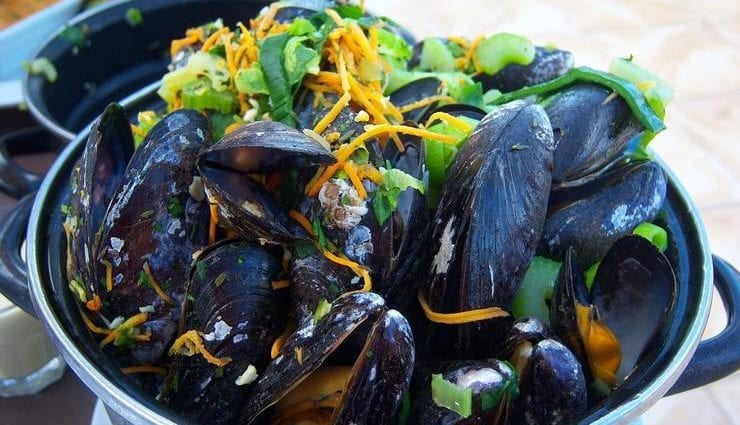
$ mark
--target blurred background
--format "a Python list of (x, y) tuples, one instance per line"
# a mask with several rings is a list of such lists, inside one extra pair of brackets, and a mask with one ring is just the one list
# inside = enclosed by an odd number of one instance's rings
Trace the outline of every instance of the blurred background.
[[(673, 1), (562, 0), (555, 2), (532, 0), (489, 0), (402, 2), (395, 0), (367, 0), (367, 7), (375, 13), (392, 17), (418, 37), (438, 35), (458, 35), (471, 37), (505, 31), (523, 34), (539, 45), (550, 43), (574, 53), (577, 65), (586, 65), (599, 69), (607, 69), (612, 58), (633, 55), (639, 65), (659, 75), (673, 87), (675, 96), (665, 117), (668, 128), (651, 145), (664, 159), (683, 183), (696, 203), (708, 232), (712, 250), (736, 266), (740, 264), (740, 88), (740, 4), (737, 0)], [(706, 387), (663, 399), (642, 417), (645, 424), (737, 424), (740, 416), (740, 373)], [(63, 380), (36, 396), (0, 400), (0, 423), (9, 425), (53, 422), (60, 425), (87, 423), (92, 411), (93, 396), (68, 372)], [(0, 110), (0, 136), (10, 130), (10, 124), (31, 122), (31, 118), (12, 105)], [(721, 302), (716, 296), (705, 338), (717, 334), (726, 324)], [(53, 158), (47, 156), (27, 163), (40, 169)], [(0, 197), (0, 216), (13, 204), (9, 198)], [(0, 66), (9, 67), (0, 49)]]

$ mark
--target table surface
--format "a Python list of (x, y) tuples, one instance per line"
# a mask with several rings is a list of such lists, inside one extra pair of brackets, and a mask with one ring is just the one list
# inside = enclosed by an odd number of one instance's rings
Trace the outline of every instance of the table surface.
[[(649, 2), (606, 0), (596, 2), (583, 0), (563, 0), (556, 3), (537, 0), (471, 0), (450, 5), (447, 1), (427, 0), (421, 8), (393, 0), (373, 0), (366, 3), (377, 13), (390, 16), (419, 36), (453, 34), (468, 36), (505, 31), (525, 34), (538, 44), (553, 43), (574, 52), (577, 64), (606, 69), (612, 57), (634, 55), (637, 62), (661, 76), (673, 86), (676, 97), (669, 107), (666, 122), (669, 128), (652, 144), (678, 176), (693, 197), (704, 220), (713, 251), (736, 265), (740, 264), (740, 155), (740, 12), (740, 2), (723, 0), (698, 1), (654, 0)], [(64, 378), (38, 395), (0, 400), (0, 424), (10, 425), (54, 423), (60, 425), (88, 423), (95, 399), (71, 373), (67, 372)], [(740, 373), (708, 386), (659, 401), (643, 418), (646, 424), (736, 424), (740, 415)], [(0, 110), (0, 134), (32, 122), (28, 116), (13, 110)], [(718, 333), (724, 325), (724, 314), (720, 301), (715, 301), (705, 337)], [(42, 169), (51, 160), (48, 155), (20, 160), (33, 168)], [(0, 194), (0, 217), (12, 207), (12, 199)]]

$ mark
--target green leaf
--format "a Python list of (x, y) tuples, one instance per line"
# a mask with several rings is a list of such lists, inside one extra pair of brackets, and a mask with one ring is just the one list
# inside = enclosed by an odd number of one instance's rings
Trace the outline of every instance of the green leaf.
[(270, 101), (272, 108), (272, 119), (293, 127), (297, 126), (293, 113), (293, 101), (290, 82), (283, 66), (284, 56), (284, 49), (290, 37), (286, 32), (268, 37), (263, 42), (260, 52), (260, 60), (270, 94)]
[(294, 19), (291, 25), (287, 31), (290, 35), (295, 36), (299, 36), (312, 34), (317, 31), (316, 27), (308, 20), (304, 18), (299, 17)]
[(350, 4), (340, 5), (333, 8), (336, 10), (340, 17), (345, 18), (353, 19), (355, 20), (359, 19), (363, 17), (363, 10), (359, 6)]
[[(378, 53), (387, 58), (398, 59), (404, 66), (401, 68), (405, 68), (405, 63), (412, 57), (413, 51), (412, 47), (402, 38), (387, 30), (381, 29), (378, 33)], [(397, 61), (394, 65), (400, 65)]]
[(205, 262), (203, 261), (198, 261), (196, 264), (196, 273), (197, 277), (201, 280), (205, 279), (206, 274), (207, 270), (207, 266)]
[(237, 90), (242, 93), (251, 95), (258, 94), (269, 94), (269, 91), (261, 66), (255, 62), (248, 68), (241, 69), (237, 74), (235, 81)]
[(143, 21), (143, 17), (140, 9), (136, 8), (128, 8), (125, 13), (125, 18), (130, 27), (134, 27), (139, 26)]
[(287, 43), (284, 51), (285, 65), (285, 70), (287, 74), (289, 83), (293, 85), (301, 82), (306, 74), (311, 74), (316, 75), (319, 71), (319, 63), (321, 58), (318, 52), (305, 46), (303, 42), (307, 40), (307, 37), (293, 37)]
[(445, 408), (456, 413), (464, 418), (468, 418), (472, 413), (472, 388), (462, 388), (451, 382), (444, 379), (441, 374), (432, 374), (431, 389), (432, 395), (432, 399), (437, 406)]
[(313, 218), (312, 223), (313, 232), (317, 237), (317, 242), (319, 246), (323, 248), (327, 248), (327, 240), (321, 224), (321, 221), (317, 214), (317, 216)]
[(205, 81), (210, 82), (211, 88), (219, 92), (227, 90), (230, 84), (230, 75), (226, 67), (226, 61), (216, 56), (203, 52), (196, 52), (188, 58), (187, 64), (183, 67), (172, 71), (164, 75), (160, 89), (156, 93), (170, 105), (176, 100), (178, 94), (186, 84), (196, 81)]
[(212, 124), (213, 130), (214, 139), (217, 140), (221, 139), (224, 136), (226, 128), (237, 121), (238, 116), (231, 114), (222, 114), (214, 112), (208, 114)]
[(382, 225), (390, 216), (397, 207), (398, 197), (400, 193), (410, 188), (418, 191), (424, 195), (426, 189), (424, 183), (399, 169), (393, 169), (389, 167), (388, 169), (381, 167), (380, 170), (383, 180), (377, 190), (373, 200), (373, 206), (378, 223)]
[(200, 80), (192, 81), (184, 85), (181, 93), (182, 103), (185, 108), (193, 109), (201, 111), (212, 110), (224, 114), (234, 113), (238, 104), (235, 96), (230, 90), (218, 91), (210, 87), (208, 83), (202, 79)]
[(175, 217), (183, 217), (184, 209), (178, 197), (176, 196), (170, 196), (168, 200), (167, 209), (170, 214)]
[(315, 311), (313, 315), (313, 323), (317, 323), (328, 313), (329, 313), (333, 305), (325, 299), (321, 298), (318, 303)]
[(664, 80), (635, 64), (631, 58), (615, 58), (612, 62), (609, 69), (610, 73), (633, 83), (642, 92), (651, 108), (662, 119), (665, 115), (665, 109), (667, 105), (673, 97), (673, 90)]
[(499, 33), (484, 39), (477, 47), (473, 54), (477, 69), (487, 74), (492, 75), (498, 72), (507, 65), (511, 64), (528, 65), (533, 61), (535, 54), (535, 49), (530, 40), (522, 36), (508, 33)]
[(75, 47), (79, 49), (83, 48), (85, 44), (88, 28), (86, 25), (78, 26), (71, 25), (66, 24), (63, 30), (59, 34), (59, 38), (69, 43)]
[(640, 236), (648, 240), (662, 252), (665, 252), (668, 246), (668, 236), (666, 230), (661, 227), (651, 223), (647, 222), (639, 224), (633, 231), (633, 234)]

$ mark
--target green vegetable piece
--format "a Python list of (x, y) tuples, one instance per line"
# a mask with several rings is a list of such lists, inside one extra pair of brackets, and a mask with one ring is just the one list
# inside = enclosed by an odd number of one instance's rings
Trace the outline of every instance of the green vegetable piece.
[(451, 382), (444, 379), (441, 374), (432, 374), (431, 389), (433, 402), (438, 406), (445, 408), (454, 412), (465, 418), (469, 417), (472, 413), (472, 388), (462, 388)]
[(665, 129), (665, 125), (661, 119), (651, 108), (642, 94), (635, 85), (624, 79), (608, 73), (587, 67), (572, 68), (568, 73), (547, 82), (502, 94), (494, 104), (499, 105), (531, 96), (546, 96), (578, 81), (593, 82), (604, 86), (614, 91), (622, 97), (629, 106), (635, 116), (648, 131), (656, 134)]
[(69, 43), (78, 49), (85, 47), (86, 36), (89, 28), (85, 25), (81, 26), (77, 26), (71, 25), (66, 24), (62, 31), (59, 34), (59, 38)]
[[(429, 130), (433, 132), (456, 137), (457, 139), (456, 144), (450, 144), (428, 139), (424, 140), (426, 151), (425, 164), (429, 172), (429, 181), (428, 206), (436, 206), (449, 169), (457, 153), (459, 145), (465, 141), (468, 135), (456, 127), (443, 122), (430, 125)], [(457, 117), (474, 128), (478, 125), (478, 121), (468, 117), (461, 116)]]
[(399, 169), (392, 169), (388, 163), (388, 168), (380, 168), (383, 180), (377, 190), (373, 200), (373, 206), (378, 223), (382, 225), (396, 209), (400, 193), (407, 189), (411, 188), (417, 190), (421, 193), (425, 193), (424, 183)]
[(143, 219), (147, 219), (151, 218), (154, 214), (154, 210), (150, 209), (148, 210), (146, 210), (140, 214), (140, 217)]
[(58, 79), (58, 74), (56, 69), (53, 64), (48, 58), (43, 57), (39, 57), (32, 61), (24, 63), (24, 68), (29, 74), (34, 75), (41, 75), (45, 78), (48, 83), (53, 83)]
[(85, 303), (87, 302), (87, 296), (86, 289), (83, 284), (79, 278), (74, 278), (70, 280), (68, 287), (71, 292), (76, 295), (76, 296), (80, 302)]
[(640, 236), (648, 240), (656, 246), (661, 252), (665, 252), (668, 246), (668, 236), (666, 230), (661, 227), (651, 223), (646, 222), (639, 225), (633, 230), (633, 234)]
[(184, 209), (182, 204), (177, 196), (171, 196), (168, 200), (167, 209), (170, 214), (175, 217), (182, 217), (183, 213), (184, 213)]
[(209, 81), (212, 89), (220, 92), (229, 88), (230, 82), (230, 75), (226, 67), (226, 61), (219, 57), (203, 52), (196, 52), (188, 58), (187, 64), (183, 67), (170, 72), (163, 77), (161, 86), (157, 93), (163, 99), (170, 104), (174, 103), (178, 94), (186, 84), (196, 81)]
[(411, 411), (411, 401), (410, 392), (407, 391), (404, 395), (402, 403), (399, 410), (398, 419), (398, 425), (407, 425), (408, 423)]
[[(481, 409), (484, 411), (488, 411), (498, 406), (505, 395), (508, 400), (514, 400), (519, 394), (519, 389), (518, 378), (515, 371), (511, 379), (505, 382), (503, 386), (489, 391), (482, 392), (480, 393), (481, 403)], [(510, 369), (514, 370), (513, 365)]]
[(214, 371), (214, 375), (216, 378), (220, 378), (223, 377), (224, 371), (223, 367), (217, 367)]
[(596, 276), (600, 262), (599, 262), (589, 267), (589, 268), (585, 273), (585, 275), (586, 285), (589, 291), (590, 291)]
[(549, 308), (546, 301), (552, 298), (553, 290), (561, 267), (561, 263), (543, 257), (535, 256), (532, 260), (519, 289), (515, 295), (512, 304), (512, 314), (517, 318), (532, 316), (536, 317), (549, 326)]
[(210, 87), (208, 83), (202, 80), (198, 80), (187, 83), (183, 86), (181, 94), (183, 107), (201, 111), (212, 110), (224, 114), (233, 113), (236, 109), (237, 105), (237, 101), (233, 93), (229, 91), (217, 91)]
[(233, 114), (223, 114), (214, 112), (208, 114), (212, 123), (214, 139), (217, 140), (221, 139), (225, 133), (225, 129), (237, 121), (239, 117)]
[(312, 228), (314, 233), (317, 237), (317, 242), (319, 246), (323, 248), (327, 248), (327, 241), (322, 227), (320, 218), (318, 216), (313, 219), (312, 224)]
[(420, 62), (420, 69), (436, 72), (451, 72), (455, 71), (455, 59), (452, 53), (444, 42), (437, 38), (430, 37), (423, 40)]
[(473, 54), (474, 61), (476, 65), (476, 69), (490, 75), (495, 74), (507, 65), (512, 64), (527, 65), (531, 63), (535, 56), (535, 49), (530, 40), (523, 36), (507, 33), (499, 33), (484, 39), (477, 47)]
[(313, 322), (318, 323), (325, 315), (329, 313), (333, 305), (325, 299), (321, 298), (318, 303), (315, 311), (313, 315)]
[(299, 17), (294, 19), (291, 25), (287, 31), (290, 35), (295, 36), (301, 36), (311, 34), (317, 31), (316, 27), (308, 20), (304, 18)]
[(125, 13), (125, 18), (130, 27), (134, 27), (139, 26), (143, 21), (143, 17), (140, 9), (136, 8), (128, 8)]
[(285, 47), (284, 54), (285, 69), (291, 86), (301, 82), (306, 74), (316, 75), (319, 71), (320, 55), (316, 50), (307, 47), (302, 43), (309, 38), (306, 37), (293, 37), (287, 43)]
[(385, 29), (378, 30), (378, 52), (396, 69), (405, 69), (407, 61), (412, 57), (413, 52), (412, 48), (404, 39)]
[(196, 274), (199, 279), (203, 280), (205, 277), (207, 270), (207, 266), (205, 262), (203, 261), (198, 261), (196, 264)]
[(642, 92), (651, 108), (659, 117), (663, 118), (665, 114), (665, 108), (672, 98), (673, 94), (672, 88), (662, 79), (646, 70), (641, 68), (633, 62), (631, 58), (627, 59), (623, 58), (615, 58), (612, 62), (609, 69), (610, 73), (631, 82)]
[(345, 18), (353, 19), (355, 20), (359, 19), (363, 17), (363, 10), (358, 5), (347, 4), (343, 5), (340, 5), (333, 8), (336, 10), (340, 17)]
[(284, 49), (290, 37), (286, 32), (281, 34), (270, 36), (264, 40), (260, 52), (260, 60), (270, 94), (269, 95), (272, 108), (272, 119), (295, 128), (296, 123), (293, 111), (293, 98), (291, 90), (291, 85), (283, 65), (284, 59)]

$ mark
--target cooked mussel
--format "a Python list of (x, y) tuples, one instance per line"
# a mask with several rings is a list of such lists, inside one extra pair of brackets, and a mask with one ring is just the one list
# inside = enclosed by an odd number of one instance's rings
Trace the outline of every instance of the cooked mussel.
[(434, 77), (428, 77), (413, 81), (401, 87), (393, 92), (390, 97), (390, 101), (403, 112), (404, 120), (417, 122), (421, 122), (421, 120), (429, 111), (434, 109), (438, 102), (434, 102), (417, 107), (414, 104), (424, 99), (434, 98), (432, 97), (439, 95), (443, 88), (442, 82), (438, 79)]
[(568, 51), (548, 47), (536, 46), (534, 60), (528, 65), (509, 64), (494, 75), (489, 75), (482, 73), (475, 78), (483, 84), (484, 90), (496, 89), (502, 92), (507, 92), (549, 81), (564, 74), (572, 68), (574, 63), (573, 55)]
[[(448, 425), (476, 424), (483, 423), (501, 425), (507, 424), (509, 411), (512, 402), (518, 395), (518, 376), (510, 364), (492, 359), (484, 361), (471, 360), (454, 362), (443, 367), (441, 373), (428, 378), (416, 398), (410, 420), (411, 424)], [(456, 394), (464, 394), (469, 390), (471, 394), (463, 403), (456, 399)]]
[[(70, 208), (65, 225), (68, 235), (71, 256), (68, 260), (68, 279), (83, 283), (88, 291), (97, 292), (99, 288), (93, 283), (100, 281), (99, 266), (94, 260), (97, 249), (97, 236), (107, 208), (119, 183), (122, 179), (128, 163), (134, 151), (134, 142), (129, 123), (122, 107), (117, 104), (110, 104), (93, 126), (88, 137), (83, 154), (73, 170)], [(87, 295), (84, 300), (91, 297)]]
[(674, 305), (676, 293), (676, 278), (668, 260), (651, 242), (639, 236), (628, 236), (617, 241), (604, 258), (598, 269), (596, 278), (589, 293), (574, 250), (568, 250), (554, 290), (550, 318), (553, 330), (574, 353), (583, 366), (587, 381), (596, 380), (610, 387), (623, 381), (637, 363), (645, 348), (662, 325)]
[[(256, 423), (270, 406), (276, 406), (271, 418), (278, 423), (289, 423), (319, 416), (331, 423), (391, 424), (409, 386), (414, 365), (414, 345), (411, 330), (405, 318), (395, 310), (388, 310), (383, 299), (374, 293), (352, 293), (343, 295), (333, 302), (330, 310), (310, 326), (301, 328), (291, 336), (281, 348), (279, 354), (264, 370), (243, 410), (240, 424)], [(330, 362), (329, 357), (354, 331), (370, 329), (364, 344), (351, 367), (327, 369)]]
[(102, 279), (93, 282), (104, 297), (102, 315), (112, 318), (134, 316), (142, 309), (149, 310), (148, 319), (142, 326), (142, 332), (151, 334), (149, 341), (137, 342), (129, 352), (139, 364), (151, 364), (157, 361), (176, 330), (177, 321), (193, 253), (203, 248), (208, 239), (208, 207), (202, 195), (191, 189), (197, 179), (195, 164), (199, 152), (211, 143), (210, 126), (203, 114), (190, 110), (179, 110), (168, 115), (153, 128), (131, 159), (104, 218), (96, 258)]
[[(199, 423), (218, 424), (234, 423), (250, 390), (257, 371), (263, 371), (270, 358), (270, 348), (285, 327), (287, 316), (283, 301), (271, 285), (281, 271), (279, 256), (265, 248), (248, 242), (227, 241), (210, 247), (199, 256), (191, 272), (183, 311), (184, 321), (180, 338), (175, 342), (176, 348), (171, 354), (175, 355), (163, 396), (163, 401)], [(198, 351), (197, 344), (203, 344), (204, 351)]]
[(328, 149), (312, 138), (281, 123), (269, 121), (259, 121), (242, 127), (227, 135), (200, 156), (198, 167), (209, 200), (217, 206), (219, 221), (246, 239), (276, 242), (287, 242), (305, 238), (305, 233), (288, 215), (286, 207), (256, 179), (251, 175), (279, 174), (290, 169), (311, 169), (332, 163), (336, 160)]
[(567, 182), (576, 180), (596, 172), (611, 162), (622, 153), (633, 138), (643, 131), (642, 125), (635, 119), (632, 112), (624, 99), (605, 87), (597, 84), (576, 84), (555, 94), (547, 101), (546, 111), (552, 125), (555, 143), (553, 178), (556, 182)]
[(640, 161), (619, 166), (583, 185), (555, 190), (551, 193), (547, 219), (545, 222), (538, 251), (547, 257), (558, 260), (563, 258), (568, 247), (574, 247), (580, 263), (586, 267), (590, 266), (600, 260), (611, 246), (620, 238), (629, 234), (641, 223), (654, 219), (662, 206), (665, 198), (666, 182), (664, 173), (658, 164), (651, 161)]
[[(552, 161), (552, 135), (547, 117), (540, 106), (518, 101), (500, 107), (486, 116), (459, 151), (449, 173), (434, 220), (430, 250), (431, 260), (425, 290), (430, 307), (436, 312), (458, 312), (490, 307), (508, 308), (532, 257), (544, 222), (551, 178), (550, 173)], [(473, 346), (490, 344), (480, 322), (458, 327), (454, 345), (458, 353), (466, 353)], [(430, 339), (440, 344), (431, 331)]]

